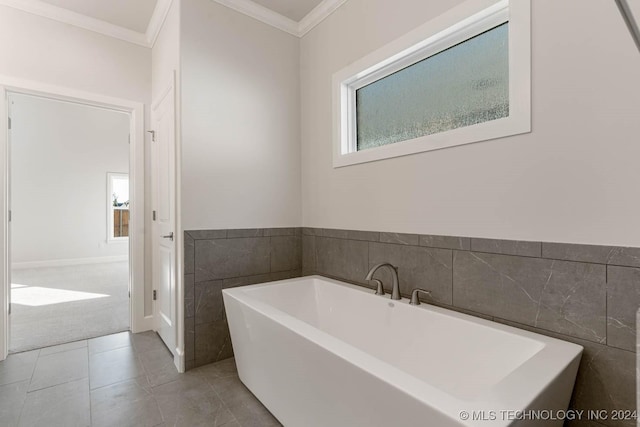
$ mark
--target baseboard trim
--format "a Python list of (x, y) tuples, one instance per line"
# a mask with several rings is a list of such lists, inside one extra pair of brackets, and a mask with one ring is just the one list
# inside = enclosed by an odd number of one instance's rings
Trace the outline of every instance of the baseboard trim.
[(88, 258), (66, 259), (52, 260), (42, 261), (20, 262), (12, 263), (12, 269), (25, 269), (30, 268), (53, 267), (72, 266), (77, 265), (96, 264), (127, 261), (129, 256), (123, 255), (121, 256), (93, 257)]
[(176, 354), (174, 357), (174, 364), (176, 367), (179, 373), (184, 373), (185, 371), (185, 356), (183, 351), (180, 351), (177, 347), (176, 349)]

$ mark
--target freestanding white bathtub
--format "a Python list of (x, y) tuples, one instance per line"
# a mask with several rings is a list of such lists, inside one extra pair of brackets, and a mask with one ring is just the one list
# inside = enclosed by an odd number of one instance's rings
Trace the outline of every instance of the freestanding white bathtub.
[(411, 306), (407, 300), (391, 301), (388, 296), (381, 297), (364, 288), (317, 276), (306, 277), (224, 290), (223, 295), (240, 379), (285, 427), (356, 427), (461, 426), (562, 425), (562, 420), (551, 421), (527, 420), (514, 411), (537, 410), (559, 411), (567, 409), (582, 351), (580, 346), (426, 304)]

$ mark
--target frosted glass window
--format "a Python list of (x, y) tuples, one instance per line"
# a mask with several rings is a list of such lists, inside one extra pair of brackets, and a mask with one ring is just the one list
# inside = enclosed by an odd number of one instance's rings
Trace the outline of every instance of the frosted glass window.
[(368, 149), (502, 118), (509, 116), (509, 62), (508, 23), (504, 23), (374, 82), (356, 90), (356, 113), (357, 151)]

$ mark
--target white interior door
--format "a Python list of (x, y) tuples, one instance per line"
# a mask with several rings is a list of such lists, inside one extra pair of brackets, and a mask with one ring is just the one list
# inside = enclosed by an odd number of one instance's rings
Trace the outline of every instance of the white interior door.
[(175, 357), (176, 353), (177, 332), (176, 323), (177, 307), (176, 303), (175, 238), (175, 111), (174, 86), (172, 81), (171, 87), (154, 107), (152, 113), (152, 182), (154, 219), (152, 228), (153, 236), (153, 269), (154, 315), (156, 330)]

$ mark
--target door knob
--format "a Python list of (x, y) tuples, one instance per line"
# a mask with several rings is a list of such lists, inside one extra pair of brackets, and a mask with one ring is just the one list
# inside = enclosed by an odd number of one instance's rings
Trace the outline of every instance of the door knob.
[(169, 232), (171, 233), (167, 235), (163, 235), (162, 238), (166, 238), (171, 240), (172, 242), (174, 238), (174, 234), (173, 232)]

